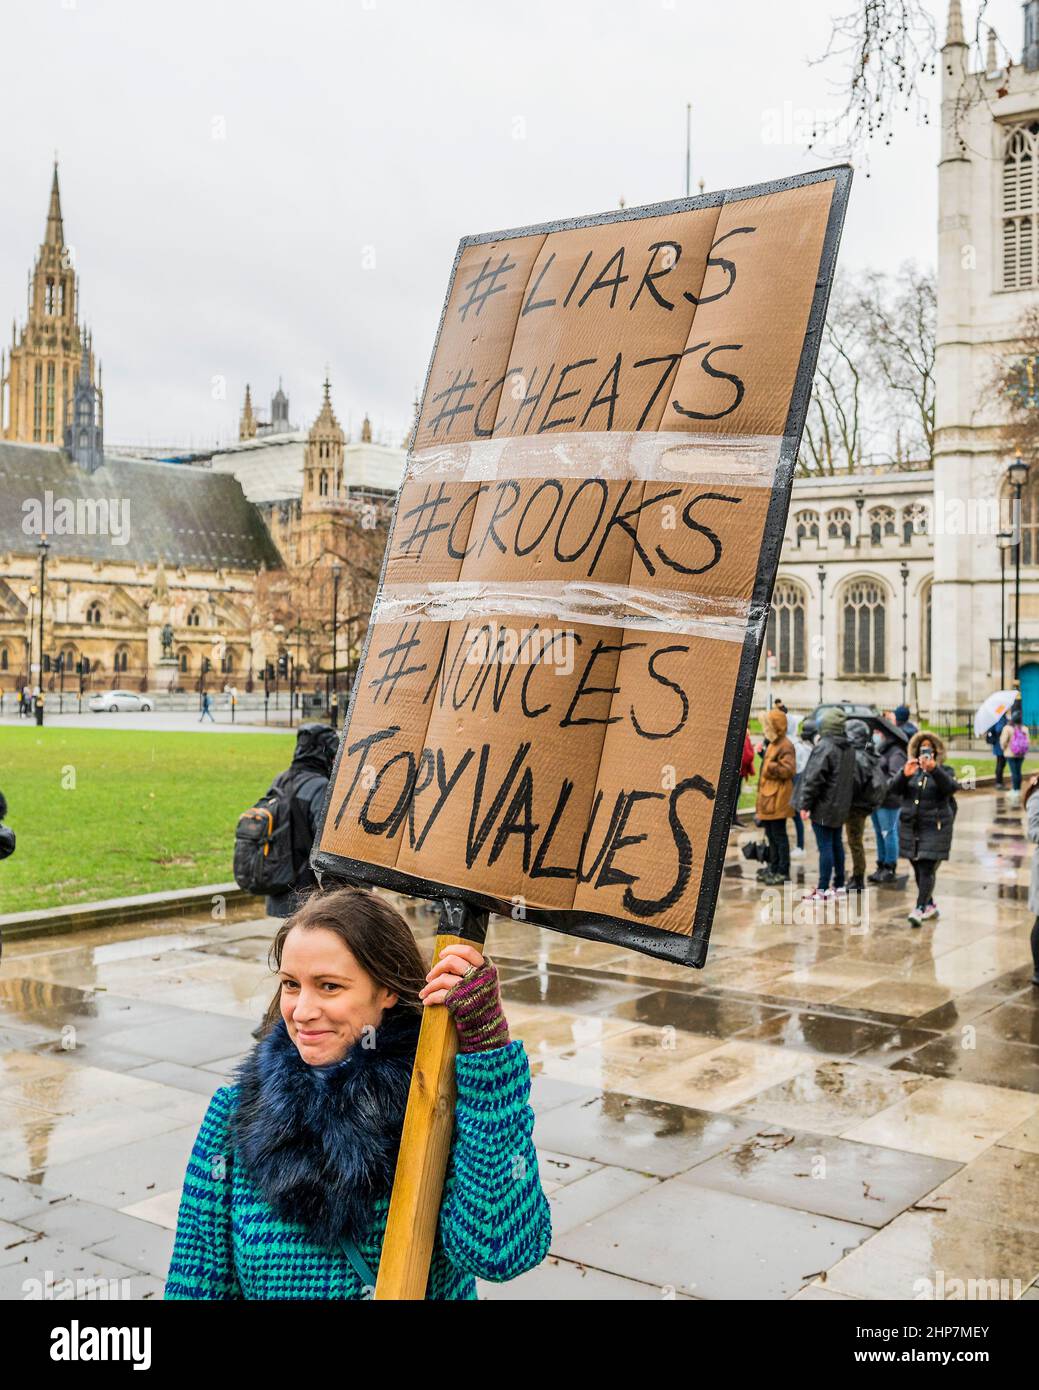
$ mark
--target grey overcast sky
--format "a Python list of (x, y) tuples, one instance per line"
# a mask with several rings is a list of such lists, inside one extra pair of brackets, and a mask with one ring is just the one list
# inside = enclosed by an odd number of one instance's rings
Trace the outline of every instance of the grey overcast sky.
[[(847, 0), (357, 0), (5, 0), (0, 193), (0, 322), (24, 318), (26, 275), (43, 234), (53, 153), (58, 150), (65, 228), (80, 273), (82, 305), (104, 367), (106, 437), (112, 442), (203, 445), (234, 438), (245, 381), (263, 413), (281, 375), (296, 424), (314, 418), (326, 364), (340, 421), (357, 432), (366, 409), (378, 436), (397, 444), (410, 422), (413, 393), (424, 376), (456, 243), (461, 235), (677, 197), (684, 192), (685, 103), (693, 102), (693, 178), (711, 190), (776, 177), (832, 162), (806, 149), (801, 132), (813, 112), (837, 110), (841, 66), (810, 66), (826, 49), (831, 17), (854, 6)], [(893, 144), (860, 158), (842, 250), (843, 264), (894, 269), (904, 258), (933, 263), (936, 217), (937, 79), (929, 84), (931, 126), (902, 118)], [(987, 17), (1019, 61), (1022, 23), (1018, 0), (992, 0)], [(940, 37), (944, 34), (946, 0), (931, 0)]]

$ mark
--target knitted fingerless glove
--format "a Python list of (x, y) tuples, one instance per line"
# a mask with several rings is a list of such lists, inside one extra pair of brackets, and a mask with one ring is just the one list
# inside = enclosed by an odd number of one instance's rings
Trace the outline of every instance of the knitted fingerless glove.
[(470, 1053), (503, 1048), (510, 1042), (508, 1025), (503, 1011), (496, 968), (487, 960), (482, 967), (473, 967), (445, 997), (445, 1004), (453, 1015), (458, 1035), (460, 1053)]

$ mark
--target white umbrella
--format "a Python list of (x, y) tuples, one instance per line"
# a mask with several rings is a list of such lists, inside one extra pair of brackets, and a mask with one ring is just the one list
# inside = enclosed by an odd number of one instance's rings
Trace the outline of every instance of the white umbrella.
[(974, 719), (974, 732), (976, 737), (981, 737), (1009, 711), (1014, 702), (1021, 698), (1017, 690), (995, 692), (985, 699), (976, 712)]

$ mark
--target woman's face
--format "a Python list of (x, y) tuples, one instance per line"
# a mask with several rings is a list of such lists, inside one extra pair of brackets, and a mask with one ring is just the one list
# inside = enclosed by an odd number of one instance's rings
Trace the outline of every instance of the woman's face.
[(384, 1011), (397, 1003), (398, 995), (377, 984), (335, 933), (323, 928), (292, 928), (284, 942), (280, 972), (280, 1010), (288, 1031), (305, 1063), (318, 1066), (338, 1062), (362, 1036), (363, 1029), (378, 1027)]
[(919, 752), (919, 759), (922, 764), (933, 765), (935, 758), (934, 749), (932, 745), (925, 743), (921, 745)]

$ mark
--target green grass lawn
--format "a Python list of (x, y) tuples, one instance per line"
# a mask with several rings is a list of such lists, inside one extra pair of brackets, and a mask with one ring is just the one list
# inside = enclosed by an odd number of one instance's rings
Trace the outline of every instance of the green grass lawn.
[(238, 815), (266, 791), (273, 777), (290, 763), (295, 734), (236, 734), (4, 727), (0, 729), (0, 787), (9, 802), (8, 822), (18, 835), (16, 853), (0, 864), (0, 914), (109, 898), (230, 881), (235, 826)]

